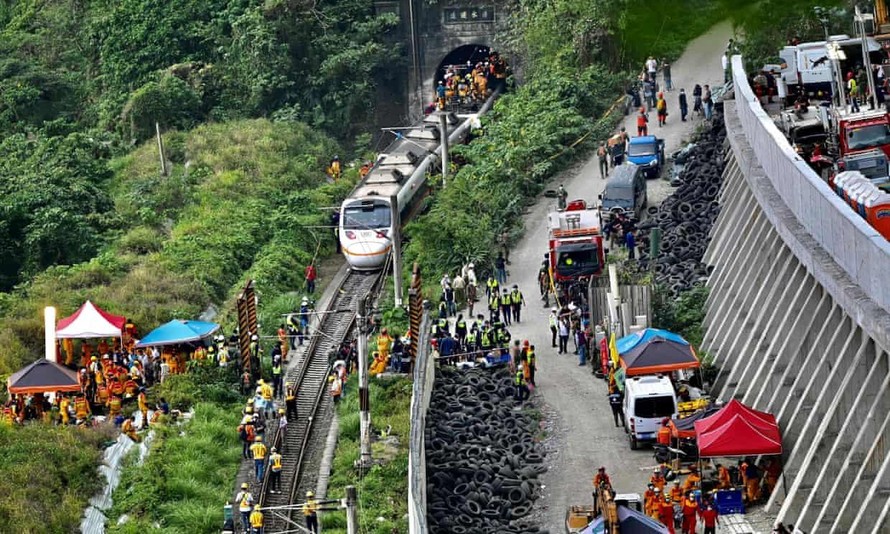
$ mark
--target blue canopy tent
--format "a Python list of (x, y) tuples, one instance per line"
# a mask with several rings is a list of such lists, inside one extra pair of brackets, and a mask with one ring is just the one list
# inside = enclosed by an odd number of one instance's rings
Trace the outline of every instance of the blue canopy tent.
[[(617, 510), (621, 534), (669, 534), (669, 529), (664, 525), (640, 512), (624, 506), (618, 506)], [(603, 534), (605, 530), (604, 520), (602, 516), (596, 519), (578, 534)]]
[(616, 344), (622, 366), (625, 370), (626, 376), (670, 372), (682, 369), (692, 369), (701, 366), (691, 345), (679, 335), (668, 331), (657, 329), (646, 329), (619, 339)]
[(173, 345), (198, 341), (211, 335), (219, 329), (220, 325), (216, 323), (200, 321), (178, 320), (173, 320), (158, 327), (152, 331), (136, 344), (137, 348), (154, 346), (169, 345)]
[(617, 340), (616, 344), (619, 355), (629, 352), (639, 345), (647, 343), (654, 339), (659, 338), (664, 340), (671, 341), (684, 345), (690, 345), (682, 336), (666, 330), (651, 328), (645, 329), (625, 336)]

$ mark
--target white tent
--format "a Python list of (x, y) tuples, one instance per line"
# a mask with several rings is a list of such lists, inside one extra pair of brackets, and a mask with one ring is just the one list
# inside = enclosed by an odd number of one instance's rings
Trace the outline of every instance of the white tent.
[(95, 306), (91, 301), (86, 301), (74, 314), (59, 321), (56, 333), (56, 338), (66, 338), (89, 339), (93, 338), (122, 337), (122, 331), (126, 321), (125, 317), (111, 314)]

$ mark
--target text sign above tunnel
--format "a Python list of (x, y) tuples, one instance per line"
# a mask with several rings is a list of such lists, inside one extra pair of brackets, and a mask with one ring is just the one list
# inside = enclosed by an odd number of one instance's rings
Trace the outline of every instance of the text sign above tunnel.
[(494, 22), (495, 18), (495, 10), (493, 6), (473, 6), (471, 7), (449, 7), (443, 9), (445, 22), (447, 24), (456, 24), (485, 22)]

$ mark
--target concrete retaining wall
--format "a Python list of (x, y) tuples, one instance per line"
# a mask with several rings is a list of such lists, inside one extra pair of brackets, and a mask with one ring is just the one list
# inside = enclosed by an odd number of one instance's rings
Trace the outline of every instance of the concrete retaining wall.
[(720, 371), (715, 390), (724, 401), (733, 398), (777, 415), (783, 434), (785, 478), (767, 505), (769, 513), (808, 532), (890, 532), (890, 457), (886, 450), (890, 432), (890, 245), (841, 202), (794, 152), (758, 104), (746, 80), (740, 57), (733, 58), (736, 100), (726, 102), (725, 120), (731, 148), (721, 198), (723, 209), (714, 228), (705, 260), (715, 266), (706, 316), (704, 349), (713, 355)]
[(411, 404), (411, 425), (410, 434), (408, 475), (409, 481), (408, 509), (410, 534), (424, 534), (428, 532), (427, 517), (425, 436), (426, 418), (435, 379), (435, 359), (431, 356), (429, 335), (431, 328), (429, 310), (425, 310), (421, 323), (415, 367)]

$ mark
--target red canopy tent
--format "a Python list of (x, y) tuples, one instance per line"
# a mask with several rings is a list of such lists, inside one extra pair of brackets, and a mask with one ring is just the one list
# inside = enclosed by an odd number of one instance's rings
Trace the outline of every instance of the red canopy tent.
[(771, 414), (753, 409), (734, 399), (713, 415), (695, 422), (695, 432), (699, 437), (723, 425), (737, 415), (741, 417), (753, 427), (774, 441), (781, 443), (780, 435), (775, 416)]
[(76, 373), (60, 365), (45, 359), (40, 359), (27, 366), (10, 376), (7, 383), (8, 391), (12, 394), (26, 394), (64, 392), (73, 392), (81, 390)]
[(767, 435), (755, 426), (741, 415), (736, 414), (719, 426), (713, 427), (708, 432), (698, 432), (705, 421), (699, 421), (695, 423), (698, 436), (697, 442), (700, 458), (713, 457), (731, 457), (769, 455), (778, 455), (782, 453), (781, 441), (778, 437), (778, 427), (774, 427), (776, 438)]
[(96, 306), (89, 299), (72, 315), (63, 319), (58, 322), (56, 334), (56, 338), (72, 338), (83, 339), (117, 337), (122, 337), (122, 331), (126, 322), (126, 317), (111, 314)]

